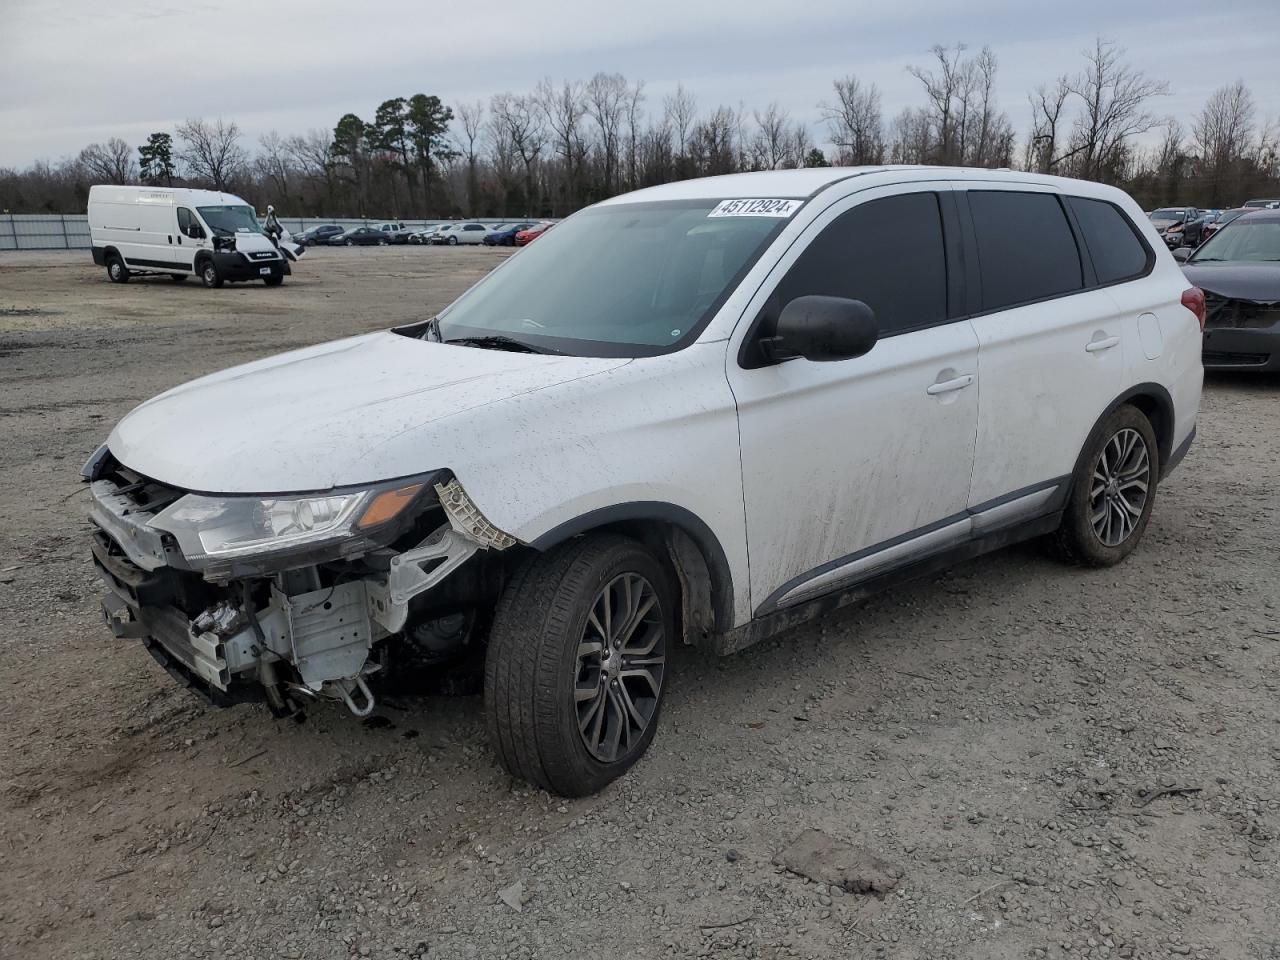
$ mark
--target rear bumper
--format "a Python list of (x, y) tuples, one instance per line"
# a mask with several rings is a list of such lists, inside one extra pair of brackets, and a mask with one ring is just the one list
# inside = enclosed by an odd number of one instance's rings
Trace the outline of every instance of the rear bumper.
[(1206, 370), (1247, 372), (1280, 372), (1280, 325), (1262, 329), (1216, 328), (1210, 327), (1203, 333), (1202, 356), (1203, 365)]

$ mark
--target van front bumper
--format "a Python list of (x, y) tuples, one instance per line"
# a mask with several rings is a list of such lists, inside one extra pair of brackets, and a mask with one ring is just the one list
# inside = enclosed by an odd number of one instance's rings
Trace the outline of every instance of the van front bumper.
[[(292, 274), (286, 257), (279, 255), (272, 259), (254, 260), (250, 255), (240, 252), (217, 252), (212, 255), (219, 274), (224, 281), (237, 282), (262, 279), (269, 277), (282, 277)], [(269, 272), (263, 273), (264, 268)]]

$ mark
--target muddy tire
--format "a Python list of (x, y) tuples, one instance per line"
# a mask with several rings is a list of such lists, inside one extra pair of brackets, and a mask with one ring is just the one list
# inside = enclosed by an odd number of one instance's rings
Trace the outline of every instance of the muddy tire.
[(668, 640), (674, 637), (675, 593), (668, 573), (645, 547), (633, 540), (612, 534), (578, 538), (524, 563), (510, 579), (495, 610), (485, 667), (485, 708), (491, 741), (500, 761), (511, 774), (564, 797), (593, 794), (627, 771), (649, 747), (657, 726), (665, 683)]
[(110, 281), (116, 283), (127, 283), (131, 275), (122, 258), (117, 254), (110, 254), (106, 261), (106, 270)]
[(202, 284), (207, 288), (220, 288), (223, 284), (223, 280), (219, 273), (215, 264), (211, 258), (203, 261), (199, 271)]
[(1160, 467), (1158, 445), (1151, 423), (1139, 409), (1125, 403), (1112, 412), (1092, 435), (1076, 469), (1061, 526), (1049, 539), (1053, 552), (1063, 560), (1080, 565), (1100, 567), (1117, 564), (1136, 548), (1147, 526), (1155, 500)]

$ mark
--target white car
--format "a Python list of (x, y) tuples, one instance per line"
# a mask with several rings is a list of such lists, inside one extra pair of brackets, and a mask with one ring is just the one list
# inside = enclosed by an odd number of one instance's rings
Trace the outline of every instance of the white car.
[(902, 579), (1029, 537), (1049, 536), (1066, 558), (1100, 567), (1121, 561), (1141, 540), (1161, 481), (1192, 444), (1200, 398), (1203, 304), (1138, 206), (1120, 190), (1098, 184), (1010, 172), (889, 167), (808, 169), (697, 179), (618, 196), (572, 216), (428, 321), (270, 357), (185, 384), (129, 412), (87, 464), (95, 560), (108, 586), (106, 617), (117, 636), (140, 637), (161, 663), (219, 703), (262, 697), (280, 714), (327, 695), (362, 715), (373, 709), (377, 679), (404, 663), (484, 655), (486, 708), (495, 752), (511, 773), (566, 796), (595, 791), (634, 764), (653, 738), (676, 643), (729, 652)]
[(428, 238), (428, 243), (455, 246), (461, 244), (482, 244), (484, 238), (491, 228), (480, 222), (463, 222), (443, 225), (440, 229)]

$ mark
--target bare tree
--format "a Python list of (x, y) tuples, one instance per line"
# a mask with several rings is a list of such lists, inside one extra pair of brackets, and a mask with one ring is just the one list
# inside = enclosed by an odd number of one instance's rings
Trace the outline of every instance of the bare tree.
[(485, 108), (482, 101), (477, 100), (473, 103), (459, 105), (456, 112), (461, 124), (461, 135), (457, 139), (461, 154), (466, 162), (466, 207), (469, 214), (476, 215), (478, 194), (478, 144), (484, 128)]
[(791, 134), (789, 114), (775, 102), (771, 102), (762, 113), (758, 110), (754, 111), (754, 118), (757, 129), (751, 144), (754, 167), (769, 170), (780, 169), (789, 165), (788, 161), (791, 157)]
[(639, 80), (629, 88), (625, 100), (625, 108), (627, 124), (627, 144), (628, 188), (633, 190), (638, 185), (637, 164), (637, 149), (640, 133), (640, 126), (642, 118), (641, 105), (644, 100), (644, 80)]
[(690, 136), (696, 121), (697, 107), (696, 98), (684, 88), (682, 84), (678, 84), (675, 92), (663, 100), (664, 114), (672, 131), (677, 157), (687, 156)]
[(616, 171), (618, 166), (620, 130), (626, 101), (628, 96), (628, 84), (621, 74), (596, 73), (586, 85), (587, 112), (598, 128), (603, 162), (603, 189), (606, 196), (615, 192)]
[(560, 199), (570, 210), (578, 203), (580, 170), (585, 151), (581, 126), (586, 110), (581, 83), (565, 81), (557, 87), (548, 76), (539, 83), (536, 94), (539, 106), (554, 137), (556, 150), (564, 166), (563, 187)]
[(1243, 162), (1249, 152), (1254, 130), (1254, 103), (1250, 90), (1239, 80), (1234, 84), (1216, 89), (1192, 123), (1192, 139), (1201, 161), (1203, 175), (1210, 180), (1210, 201), (1216, 205), (1239, 190)]
[(1028, 98), (1032, 112), (1032, 127), (1028, 138), (1026, 168), (1042, 173), (1049, 173), (1057, 161), (1066, 105), (1072, 91), (1068, 77), (1064, 74), (1059, 76), (1051, 89), (1042, 83)]
[(132, 147), (119, 137), (112, 137), (105, 144), (93, 143), (84, 148), (76, 159), (93, 180), (116, 184), (126, 184), (136, 182), (138, 178), (138, 171), (133, 158), (134, 152)]
[(1076, 120), (1071, 141), (1071, 171), (1075, 176), (1112, 183), (1123, 176), (1125, 162), (1129, 154), (1129, 141), (1155, 128), (1162, 121), (1147, 109), (1151, 98), (1168, 94), (1168, 83), (1150, 78), (1124, 61), (1124, 50), (1111, 41), (1098, 37), (1092, 50), (1085, 52), (1086, 68), (1070, 82), (1071, 90), (1081, 102), (1081, 111)]
[(225, 190), (246, 166), (247, 156), (240, 144), (240, 130), (235, 122), (225, 122), (220, 118), (213, 122), (194, 117), (178, 125), (176, 131), (182, 145), (179, 155), (186, 165), (191, 177), (209, 182), (215, 190)]
[(837, 163), (858, 165), (882, 163), (884, 156), (884, 138), (880, 91), (874, 84), (863, 85), (856, 76), (850, 75), (833, 82), (835, 102), (821, 102), (819, 108), (827, 124), (829, 137), (833, 145), (837, 147)]
[(278, 203), (288, 198), (290, 177), (292, 172), (291, 159), (285, 139), (274, 129), (259, 137), (259, 151), (255, 159), (254, 164), (262, 178), (269, 182), (276, 198), (274, 202)]
[(907, 71), (924, 86), (928, 104), (925, 115), (933, 129), (930, 136), (932, 156), (928, 158), (938, 163), (951, 164), (963, 162), (959, 150), (960, 137), (956, 117), (958, 96), (969, 81), (967, 76), (971, 68), (963, 55), (967, 48), (965, 44), (957, 44), (951, 49), (936, 43), (930, 50), (937, 62), (937, 72), (914, 66), (908, 66)]
[(292, 164), (304, 178), (323, 185), (323, 195), (327, 204), (332, 205), (335, 201), (336, 180), (331, 138), (324, 130), (313, 130), (304, 135), (296, 135), (288, 138), (285, 143), (285, 149)]
[(546, 142), (546, 134), (541, 111), (535, 98), (531, 96), (504, 93), (492, 96), (490, 103), (492, 122), (501, 129), (504, 141), (516, 154), (524, 168), (526, 214), (538, 205), (538, 199), (533, 168)]

